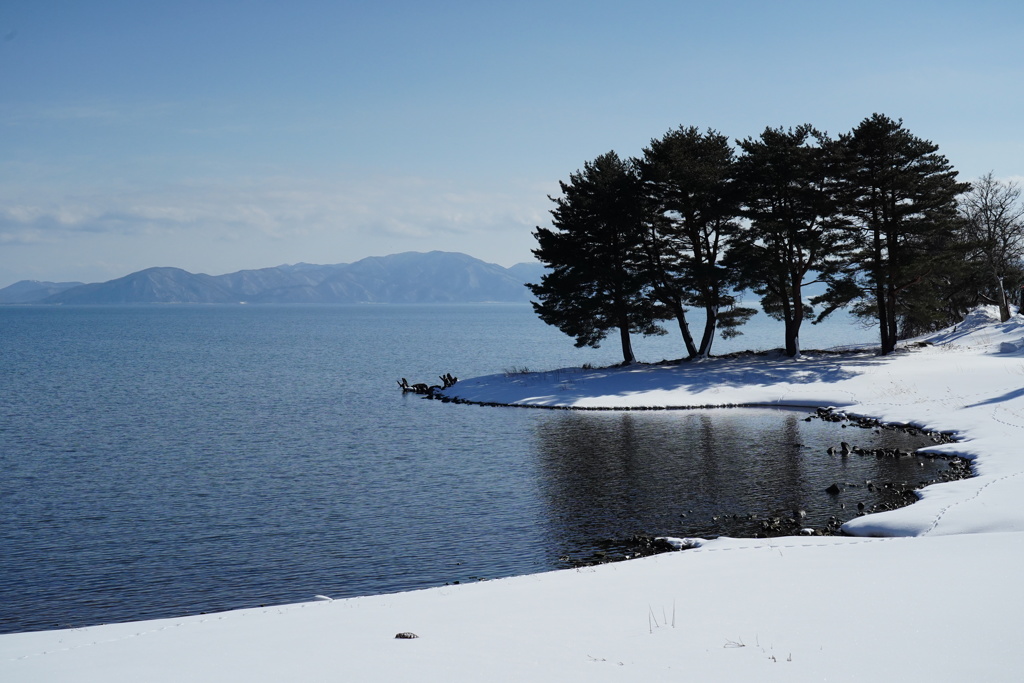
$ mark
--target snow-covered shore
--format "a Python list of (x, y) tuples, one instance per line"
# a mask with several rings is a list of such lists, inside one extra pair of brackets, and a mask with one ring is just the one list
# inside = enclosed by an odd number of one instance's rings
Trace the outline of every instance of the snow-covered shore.
[[(0, 681), (354, 680), (381, 681), (627, 680), (642, 676), (704, 680), (1018, 680), (1024, 657), (1016, 642), (1024, 628), (1024, 584), (1018, 572), (1024, 552), (1024, 354), (1024, 317), (1000, 324), (983, 309), (955, 329), (930, 337), (930, 343), (882, 359), (869, 354), (806, 356), (799, 360), (759, 357), (597, 370), (569, 370), (463, 380), (447, 393), (469, 400), (551, 406), (623, 408), (743, 404), (835, 406), (854, 414), (956, 433), (959, 442), (930, 448), (971, 458), (978, 477), (926, 487), (921, 501), (903, 509), (857, 518), (844, 527), (856, 537), (807, 537), (760, 540), (718, 539), (691, 550), (621, 563), (407, 593), (255, 609), (175, 619), (0, 636)], [(395, 639), (396, 632), (416, 632), (418, 639)]]

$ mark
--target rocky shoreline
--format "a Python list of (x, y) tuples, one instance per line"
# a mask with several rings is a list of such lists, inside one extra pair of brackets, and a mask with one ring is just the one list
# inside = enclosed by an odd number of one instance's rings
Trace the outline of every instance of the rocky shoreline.
[[(973, 477), (970, 461), (958, 456), (902, 449), (862, 448), (844, 442), (827, 450), (828, 455), (843, 457), (920, 458), (947, 461), (947, 468), (939, 474), (913, 483), (892, 481), (836, 481), (824, 491), (832, 497), (861, 493), (860, 500), (850, 505), (849, 514), (830, 516), (825, 524), (812, 529), (805, 524), (805, 511), (742, 512), (714, 516), (715, 533), (708, 533), (706, 528), (697, 533), (681, 533), (672, 535), (712, 538), (720, 536), (764, 538), (800, 535), (845, 535), (841, 525), (859, 516), (902, 508), (918, 501), (917, 490), (933, 484)], [(591, 544), (591, 550), (559, 557), (558, 562), (561, 567), (581, 567), (620, 561), (680, 550), (663, 536), (640, 533), (627, 538), (605, 539)], [(439, 386), (425, 393), (424, 398), (457, 404), (586, 412), (633, 411), (637, 412), (759, 407), (772, 407), (759, 403), (720, 405), (683, 405), (615, 407), (591, 406), (557, 406), (477, 401), (444, 395)], [(935, 444), (954, 443), (955, 439), (950, 433), (929, 431), (913, 425), (885, 423), (873, 418), (852, 414), (830, 407), (816, 409), (804, 421), (820, 420), (837, 424), (843, 428), (898, 431), (908, 435), (925, 437)], [(738, 352), (721, 357), (732, 358), (779, 355), (779, 350)], [(806, 353), (840, 356), (863, 353), (863, 350), (814, 350)], [(685, 364), (686, 359), (661, 363)]]
[[(870, 494), (877, 501), (866, 505), (862, 501), (851, 507), (849, 516), (831, 516), (823, 528), (808, 528), (804, 523), (804, 510), (795, 510), (765, 515), (753, 512), (717, 516), (713, 519), (721, 529), (715, 534), (702, 534), (702, 537), (726, 536), (764, 538), (803, 535), (827, 536), (846, 535), (841, 528), (844, 523), (858, 516), (906, 507), (918, 500), (917, 491), (927, 485), (969, 478), (974, 475), (968, 459), (957, 456), (896, 449), (865, 449), (843, 442), (838, 449), (829, 447), (829, 454), (844, 457), (907, 458), (939, 459), (947, 462), (947, 468), (936, 477), (912, 485), (904, 482), (836, 482), (825, 491), (834, 497), (849, 492)], [(681, 550), (663, 536), (638, 534), (622, 539), (605, 539), (597, 543), (597, 550), (579, 555), (562, 555), (558, 564), (567, 568), (591, 566)], [(840, 424), (844, 428), (899, 431), (914, 436), (924, 436), (936, 444), (956, 442), (951, 434), (924, 430), (913, 425), (887, 424), (872, 418), (847, 414), (833, 408), (819, 408), (804, 421), (819, 419)], [(682, 536), (698, 535), (683, 532)]]

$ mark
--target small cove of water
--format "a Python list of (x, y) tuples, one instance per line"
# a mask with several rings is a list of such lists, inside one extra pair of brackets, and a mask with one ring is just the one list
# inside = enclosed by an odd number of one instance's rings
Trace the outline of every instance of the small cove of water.
[[(931, 443), (928, 437), (891, 429), (848, 428), (809, 417), (806, 411), (753, 408), (656, 412), (573, 413), (559, 421), (538, 425), (538, 447), (557, 518), (579, 538), (623, 539), (632, 534), (714, 537), (720, 535), (744, 537), (797, 533), (803, 528), (825, 530), (860, 513), (861, 506), (868, 511), (895, 505), (909, 491), (942, 476), (950, 461), (905, 456), (880, 458), (873, 455), (828, 453), (828, 447), (846, 440), (863, 450), (876, 449), (911, 451)], [(569, 556), (581, 559), (594, 551), (594, 546), (581, 547)], [(835, 483), (839, 493), (826, 492)]]
[[(608, 541), (636, 534), (743, 535), (765, 517), (805, 509), (807, 527), (840, 513), (850, 519), (858, 502), (874, 503), (866, 481), (910, 484), (940, 477), (945, 461), (828, 456), (824, 449), (843, 440), (866, 447), (914, 447), (925, 442), (892, 444), (898, 432), (842, 429), (791, 411), (578, 412), (501, 409), (446, 404), (399, 393), (395, 380), (429, 381), (445, 371), (466, 377), (525, 367), (540, 369), (616, 362), (615, 349), (576, 350), (565, 336), (537, 321), (527, 306), (392, 306), (0, 307), (0, 469), (0, 632), (75, 626), (305, 600), (316, 594), (347, 597), (549, 570), (600, 551)], [(642, 358), (674, 357), (674, 340), (663, 338), (637, 345)], [(822, 492), (834, 481), (852, 484), (836, 497)], [(746, 345), (763, 349), (774, 344), (750, 333)], [(849, 343), (856, 334), (838, 329), (835, 337)]]

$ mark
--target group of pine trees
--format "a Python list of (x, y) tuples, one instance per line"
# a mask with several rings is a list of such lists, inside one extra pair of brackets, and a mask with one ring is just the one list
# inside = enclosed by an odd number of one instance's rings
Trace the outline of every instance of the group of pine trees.
[[(682, 126), (651, 142), (640, 158), (621, 159), (614, 151), (601, 155), (560, 183), (561, 197), (553, 197), (552, 228), (537, 227), (535, 256), (548, 268), (540, 284), (530, 284), (538, 317), (576, 339), (576, 346), (595, 346), (618, 329), (625, 364), (635, 362), (629, 335), (665, 334), (662, 321), (676, 320), (689, 358), (709, 355), (716, 334), (733, 337), (756, 310), (738, 306), (738, 291), (754, 291), (767, 315), (784, 322), (786, 354), (800, 355), (799, 334), (804, 321), (818, 322), (841, 307), (878, 322), (881, 355), (894, 351), (898, 340), (950, 324), (979, 303), (999, 304), (1005, 321), (1009, 316), (1010, 293), (1023, 285), (1024, 215), (1017, 186), (994, 180), (990, 173), (973, 185), (957, 182), (957, 173), (934, 144), (913, 135), (899, 122), (877, 113), (836, 139), (808, 125), (788, 129), (767, 127), (760, 136), (737, 141), (738, 150), (719, 132)], [(704, 312), (705, 324), (697, 340), (685, 316), (691, 308)], [(824, 293), (808, 299), (805, 287), (824, 282)]]

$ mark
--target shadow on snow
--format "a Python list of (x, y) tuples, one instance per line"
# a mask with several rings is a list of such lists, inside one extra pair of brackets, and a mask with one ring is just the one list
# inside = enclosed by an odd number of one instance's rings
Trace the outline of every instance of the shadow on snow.
[[(831, 384), (857, 376), (867, 367), (888, 364), (893, 357), (882, 357), (866, 352), (837, 355), (819, 355), (809, 352), (798, 360), (779, 356), (725, 357), (675, 363), (644, 364), (598, 369), (569, 368), (550, 371), (482, 377), (461, 384), (444, 393), (471, 401), (544, 407), (569, 406), (582, 399), (593, 397), (628, 397), (655, 392), (679, 392), (694, 396), (723, 387), (761, 387), (779, 385)], [(663, 397), (653, 396), (649, 406), (665, 407)], [(637, 407), (634, 399), (622, 405)]]

